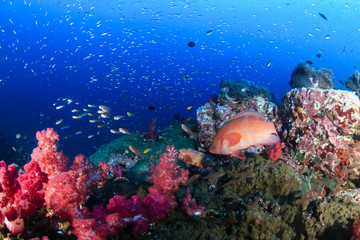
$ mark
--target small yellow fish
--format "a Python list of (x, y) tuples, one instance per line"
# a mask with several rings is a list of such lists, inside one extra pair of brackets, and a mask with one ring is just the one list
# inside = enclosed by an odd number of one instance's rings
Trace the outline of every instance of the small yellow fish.
[(192, 109), (193, 105), (191, 105), (186, 108), (188, 110)]
[(151, 149), (152, 148), (148, 148), (143, 151), (144, 154), (148, 153)]
[(188, 123), (190, 121), (191, 117), (192, 116), (189, 117), (183, 121), (186, 123)]

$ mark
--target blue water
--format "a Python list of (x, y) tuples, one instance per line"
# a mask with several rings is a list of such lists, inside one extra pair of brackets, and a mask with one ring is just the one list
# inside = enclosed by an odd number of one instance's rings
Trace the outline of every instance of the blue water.
[[(298, 63), (311, 60), (314, 67), (331, 68), (335, 76), (336, 88), (344, 89), (340, 82), (345, 82), (360, 65), (360, 3), (337, 1), (255, 1), (251, 0), (205, 1), (171, 1), (167, 0), (141, 1), (81, 1), (1, 0), (0, 5), (0, 157), (8, 161), (28, 161), (32, 148), (36, 147), (35, 132), (52, 126), (61, 136), (60, 149), (73, 158), (79, 152), (88, 156), (101, 145), (120, 136), (109, 131), (121, 127), (133, 131), (145, 132), (151, 118), (156, 118), (160, 128), (173, 123), (173, 114), (180, 112), (181, 118), (195, 117), (197, 107), (207, 102), (210, 96), (219, 92), (219, 84), (222, 79), (247, 79), (269, 88), (279, 102), (283, 94), (290, 90), (288, 82), (292, 71)], [(89, 122), (90, 116), (72, 120), (72, 115), (81, 114), (88, 104), (103, 105), (111, 107), (111, 116), (125, 115), (121, 120), (110, 122), (104, 128), (97, 128), (95, 124)], [(197, 45), (191, 48), (187, 45), (191, 40)], [(54, 124), (58, 119), (64, 119), (60, 125)], [(127, 117), (127, 112), (135, 113), (133, 117)], [(148, 110), (148, 106), (155, 106), (155, 111)], [(324, 14), (328, 20), (323, 19), (318, 13)], [(72, 113), (71, 109), (78, 109), (79, 113)], [(59, 129), (64, 125), (71, 125), (66, 129)], [(72, 99), (71, 103), (67, 105), (67, 99)], [(60, 110), (54, 107), (64, 105)], [(78, 130), (83, 133), (75, 135)], [(189, 105), (195, 106), (188, 110)]]

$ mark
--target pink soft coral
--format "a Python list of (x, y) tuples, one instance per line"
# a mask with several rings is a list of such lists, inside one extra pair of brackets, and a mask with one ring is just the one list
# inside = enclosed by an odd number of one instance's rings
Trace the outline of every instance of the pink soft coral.
[(154, 185), (148, 190), (151, 192), (157, 190), (170, 198), (172, 206), (175, 207), (177, 204), (173, 195), (173, 194), (179, 190), (180, 184), (185, 185), (189, 175), (189, 171), (181, 168), (177, 164), (177, 160), (179, 153), (173, 145), (166, 147), (167, 152), (162, 154), (159, 160), (159, 165), (152, 164), (149, 171), (151, 178), (150, 182)]
[(274, 145), (274, 147), (267, 152), (270, 160), (274, 161), (280, 158), (281, 158), (282, 154), (282, 149), (285, 147), (285, 143), (280, 141)]
[(69, 171), (58, 174), (51, 179), (50, 180), (45, 195), (46, 202), (50, 209), (65, 220), (70, 222), (75, 218), (77, 218), (80, 205), (84, 203), (91, 193), (93, 189), (97, 187), (99, 183), (102, 183), (105, 179), (101, 168), (96, 166), (81, 154), (79, 154), (75, 159), (71, 166)]
[(57, 151), (56, 141), (59, 141), (59, 135), (51, 127), (46, 130), (40, 131), (36, 133), (36, 137), (38, 141), (38, 147), (34, 149), (31, 155), (32, 161), (36, 161), (40, 166), (41, 170), (47, 174), (50, 180), (54, 176), (66, 170), (69, 163), (69, 158), (62, 153)]
[(197, 204), (196, 199), (192, 198), (191, 193), (191, 189), (189, 188), (187, 188), (185, 196), (182, 199), (182, 207), (186, 212), (189, 216), (204, 214), (206, 209), (204, 206)]
[(43, 184), (47, 182), (47, 175), (41, 171), (37, 162), (31, 162), (24, 167), (26, 172), (19, 176), (15, 166), (13, 165), (6, 166), (6, 162), (2, 161), (0, 163), (0, 224), (5, 217), (5, 224), (12, 233), (17, 234), (24, 231), (24, 225), (23, 218), (32, 215), (36, 212), (37, 207), (42, 207), (44, 203), (44, 193), (42, 190)]

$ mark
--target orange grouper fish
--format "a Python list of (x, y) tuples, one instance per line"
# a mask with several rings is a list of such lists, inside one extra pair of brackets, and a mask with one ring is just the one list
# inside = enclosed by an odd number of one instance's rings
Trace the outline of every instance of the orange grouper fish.
[(253, 111), (248, 111), (236, 115), (228, 119), (224, 125), (220, 127), (215, 136), (210, 147), (209, 151), (214, 154), (218, 154), (236, 156), (243, 160), (247, 159), (242, 151), (245, 150), (254, 145), (270, 145), (275, 144), (280, 141), (280, 139), (272, 122), (268, 122), (261, 114)]

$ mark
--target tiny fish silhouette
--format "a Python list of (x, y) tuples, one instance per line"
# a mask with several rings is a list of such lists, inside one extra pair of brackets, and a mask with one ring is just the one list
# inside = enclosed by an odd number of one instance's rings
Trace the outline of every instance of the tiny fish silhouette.
[(319, 14), (323, 19), (328, 20), (326, 16), (324, 14), (320, 13)]

